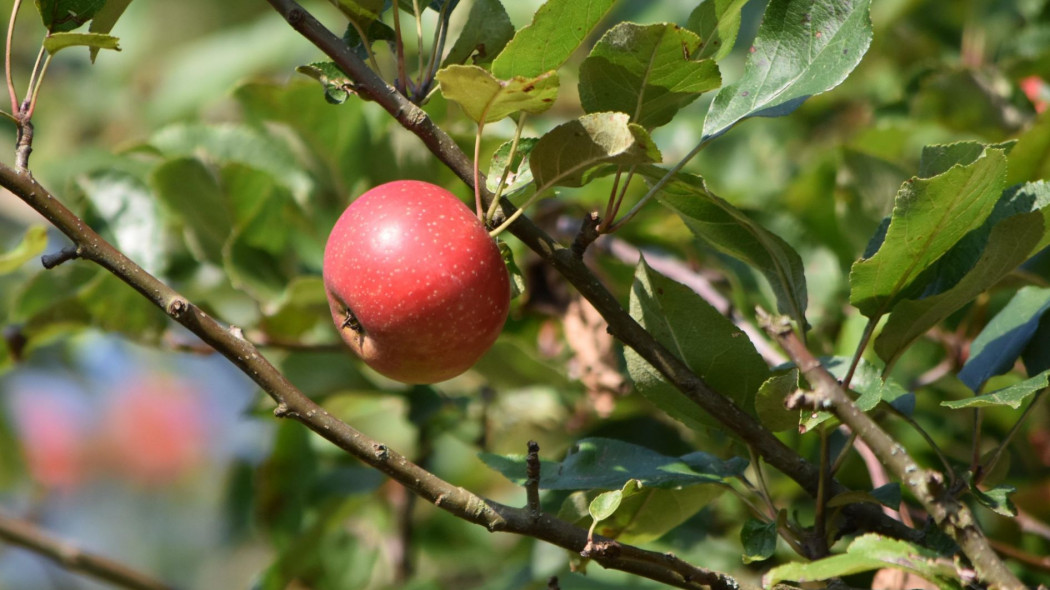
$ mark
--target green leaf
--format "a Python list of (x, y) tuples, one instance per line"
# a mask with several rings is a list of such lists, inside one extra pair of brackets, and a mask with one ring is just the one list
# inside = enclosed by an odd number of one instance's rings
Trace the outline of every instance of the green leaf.
[[(605, 537), (636, 545), (650, 542), (661, 537), (676, 528), (705, 507), (709, 505), (725, 492), (726, 487), (709, 485), (677, 488), (663, 488), (643, 487), (632, 494), (623, 496), (616, 510), (600, 522), (594, 522), (588, 511), (590, 505), (589, 498), (596, 498), (602, 494), (596, 491), (573, 493), (566, 499), (558, 513), (558, 517), (582, 527), (594, 525), (594, 532)], [(615, 494), (621, 490), (603, 493)]]
[(797, 429), (800, 422), (800, 410), (787, 410), (784, 403), (787, 396), (797, 390), (799, 373), (797, 369), (793, 369), (785, 373), (774, 375), (765, 381), (759, 388), (755, 402), (756, 413), (762, 425), (771, 431), (778, 432)]
[(475, 0), (468, 15), (467, 20), (459, 36), (441, 65), (464, 64), (470, 58), (472, 65), (484, 65), (492, 62), (514, 36), (515, 30), (500, 0)]
[(268, 172), (283, 185), (291, 190), (297, 202), (305, 205), (315, 189), (315, 181), (299, 162), (293, 149), (273, 134), (268, 134), (246, 125), (236, 124), (221, 124), (177, 123), (161, 129), (150, 138), (148, 144), (170, 157), (191, 156), (219, 163), (238, 163)]
[(167, 328), (168, 316), (137, 291), (113, 275), (107, 272), (101, 272), (98, 277), (77, 294), (77, 301), (90, 315), (92, 326), (105, 331), (118, 333), (135, 342), (156, 343)]
[(547, 0), (535, 13), (532, 23), (520, 30), (492, 62), (492, 72), (497, 78), (508, 79), (516, 76), (533, 77), (559, 68), (583, 42), (592, 29), (598, 24), (614, 4), (614, 0)]
[(970, 490), (981, 504), (1000, 515), (1012, 518), (1016, 518), (1018, 514), (1017, 509), (1009, 496), (1017, 491), (1015, 487), (1007, 485), (1000, 485), (987, 490), (981, 490), (975, 486), (971, 485)]
[(958, 284), (943, 293), (917, 300), (911, 299), (902, 301), (896, 305), (875, 343), (874, 348), (879, 357), (890, 366), (914, 341), (1004, 278), (1035, 252), (1037, 246), (1047, 234), (1044, 217), (1040, 211), (1011, 217), (997, 224), (993, 230), (982, 256)]
[(9, 251), (0, 254), (0, 275), (8, 274), (18, 269), (26, 262), (42, 253), (48, 244), (47, 231), (45, 226), (35, 225), (28, 228), (19, 244)]
[[(989, 239), (996, 225), (1013, 216), (1034, 212), (1039, 212), (1044, 218), (1044, 227), (1050, 228), (1050, 185), (1041, 181), (1010, 187), (999, 197), (992, 212), (980, 227), (970, 232), (964, 237), (916, 280), (917, 284), (925, 285), (921, 297), (925, 298), (942, 293), (958, 284), (965, 275), (971, 272), (990, 246)], [(1033, 248), (1033, 254), (1050, 243), (1050, 232), (1045, 232), (1044, 236)]]
[(232, 231), (233, 221), (230, 209), (214, 175), (199, 160), (188, 158), (176, 158), (163, 163), (154, 170), (149, 181), (159, 200), (180, 224), (188, 245), (198, 258), (221, 266), (224, 247)]
[(630, 114), (633, 122), (649, 129), (669, 123), (680, 109), (692, 102), (702, 93), (718, 87), (722, 81), (714, 60), (697, 59), (694, 55), (700, 45), (700, 39), (696, 34), (672, 24), (639, 25), (625, 22), (610, 29), (596, 44), (579, 69), (579, 92), (581, 104), (586, 112), (617, 111)]
[(308, 344), (334, 342), (334, 334), (331, 329), (328, 303), (321, 276), (301, 275), (292, 279), (279, 302), (261, 319), (260, 328), (271, 341), (304, 343)]
[(385, 9), (385, 0), (328, 0), (335, 6), (351, 21), (363, 29), (367, 31), (372, 23), (380, 19)]
[(661, 155), (646, 131), (640, 126), (629, 122), (629, 116), (623, 113), (593, 113), (555, 127), (536, 142), (530, 154), (530, 165), (538, 190), (544, 190), (553, 186), (580, 186), (586, 183), (590, 172), (599, 165), (610, 164), (627, 166), (661, 161)]
[(296, 67), (296, 72), (303, 74), (319, 82), (324, 89), (326, 101), (333, 104), (341, 104), (349, 98), (352, 82), (334, 62), (315, 62)]
[(721, 89), (714, 99), (703, 125), (702, 139), (706, 141), (720, 135), (742, 119), (754, 116), (781, 116), (792, 112), (809, 97), (829, 90), (840, 84), (857, 65), (870, 45), (872, 33), (868, 12), (870, 0), (847, 0), (829, 3), (817, 0), (772, 0), (767, 8), (740, 80)]
[[(540, 489), (563, 490), (621, 489), (630, 479), (637, 479), (644, 487), (667, 488), (709, 483), (727, 483), (729, 479), (738, 476), (747, 467), (747, 462), (739, 457), (724, 461), (703, 453), (693, 453), (678, 458), (666, 456), (641, 446), (612, 439), (588, 438), (577, 441), (563, 462), (541, 460), (541, 477), (539, 485)], [(526, 477), (525, 455), (500, 455), (482, 453), (478, 456), (487, 465), (515, 483), (524, 484)]]
[(874, 488), (870, 493), (878, 502), (885, 506), (894, 510), (899, 510), (902, 498), (901, 484), (894, 482)]
[(550, 109), (557, 95), (559, 82), (556, 72), (550, 71), (534, 77), (516, 76), (506, 80), (499, 80), (482, 67), (471, 65), (451, 65), (437, 72), (436, 79), (445, 98), (459, 103), (470, 118), (476, 122), (488, 122), (497, 121), (519, 112), (535, 114)]
[(747, 564), (758, 561), (763, 561), (772, 557), (776, 549), (778, 534), (776, 521), (767, 522), (748, 517), (740, 531), (740, 540), (743, 547), (742, 558), (743, 563)]
[[(851, 389), (859, 394), (854, 401), (858, 408), (865, 412), (872, 410), (884, 401), (902, 410), (900, 403), (914, 396), (892, 379), (884, 379), (881, 370), (862, 358), (858, 364), (850, 384)], [(837, 379), (844, 379), (848, 371), (852, 359), (845, 357), (821, 357), (820, 362)], [(833, 417), (829, 412), (819, 411), (803, 415), (800, 432), (808, 432)]]
[(78, 46), (86, 46), (96, 53), (101, 49), (120, 50), (118, 38), (109, 35), (94, 33), (74, 33), (64, 32), (51, 34), (44, 38), (43, 44), (46, 51), (52, 55), (64, 48)]
[(748, 0), (702, 0), (688, 18), (686, 27), (698, 34), (703, 41), (699, 51), (695, 57), (719, 60), (725, 57), (732, 50), (737, 38), (741, 22), (741, 10)]
[(526, 287), (526, 283), (522, 272), (515, 262), (511, 248), (503, 241), (497, 240), (501, 255), (506, 266), (510, 278), (511, 292), (511, 299), (517, 298), (520, 295), (525, 292)]
[[(665, 185), (658, 197), (661, 203), (677, 213), (695, 235), (712, 248), (739, 260), (758, 270), (768, 281), (777, 299), (778, 311), (789, 315), (802, 326), (806, 326), (807, 289), (802, 259), (789, 244), (754, 221), (728, 202), (709, 191), (702, 177), (680, 173)], [(664, 176), (664, 171), (656, 167), (644, 167), (639, 170), (651, 183)]]
[[(713, 389), (732, 400), (747, 412), (753, 407), (754, 397), (759, 387), (769, 376), (769, 369), (746, 334), (692, 290), (654, 271), (642, 258), (637, 266), (630, 301), (630, 314), (658, 341), (684, 362)], [(715, 425), (716, 421), (663, 378), (659, 372), (629, 347), (625, 352), (629, 373), (638, 391), (671, 416), (694, 428)]]
[(818, 581), (886, 568), (897, 569), (909, 572), (935, 583), (940, 590), (961, 590), (962, 586), (958, 581), (958, 576), (951, 562), (939, 559), (935, 552), (899, 540), (887, 538), (874, 534), (864, 534), (851, 542), (845, 553), (806, 563), (796, 562), (775, 567), (763, 576), (762, 582), (765, 587), (771, 587), (779, 582), (787, 580), (802, 582)]
[(588, 507), (588, 512), (595, 522), (601, 521), (610, 518), (613, 514), (620, 507), (622, 500), (635, 494), (642, 490), (643, 486), (637, 479), (629, 479), (621, 489), (604, 492), (599, 494), (595, 499), (591, 501)]
[(979, 391), (985, 382), (992, 377), (1011, 370), (1037, 330), (1041, 319), (1050, 308), (1050, 289), (1027, 286), (1018, 290), (1010, 301), (984, 328), (970, 345), (970, 355), (957, 377), (973, 391)]
[[(103, 34), (108, 34), (112, 29), (130, 4), (132, 0), (107, 0), (105, 4), (95, 15), (89, 27), (89, 32)], [(90, 50), (90, 60), (94, 62), (100, 49), (93, 47)]]
[(964, 166), (957, 165), (933, 178), (914, 178), (905, 182), (898, 193), (889, 225), (881, 245), (874, 255), (853, 264), (850, 279), (851, 287), (850, 300), (866, 317), (875, 318), (887, 313), (901, 299), (909, 295), (913, 281), (971, 231), (980, 226), (992, 211), (1004, 187), (1006, 159), (1002, 149), (986, 149), (983, 156), (971, 164)]
[(961, 141), (949, 144), (941, 144), (924, 146), (921, 154), (918, 174), (919, 178), (932, 178), (946, 172), (956, 165), (965, 166), (972, 164), (981, 157), (987, 147), (991, 147), (1009, 152), (1006, 145), (995, 145), (989, 146), (973, 141)]
[(390, 26), (378, 20), (370, 20), (363, 27), (365, 37), (364, 39), (352, 18), (343, 35), (343, 39), (349, 49), (363, 61), (369, 61), (373, 53), (372, 48), (378, 41), (385, 41), (391, 49), (391, 53), (395, 51), (396, 33)]
[(1019, 137), (1018, 142), (1010, 154), (1009, 170), (1007, 178), (1007, 184), (1012, 185), (1028, 181), (1034, 181), (1039, 179), (1050, 178), (1050, 112), (1045, 112)]
[(1018, 409), (1031, 395), (1050, 386), (1050, 369), (1037, 375), (1015, 384), (989, 393), (960, 400), (944, 401), (940, 405), (954, 409), (990, 407), (999, 406), (1008, 406), (1013, 409)]
[(489, 172), (486, 178), (486, 185), (489, 191), (495, 192), (505, 171), (509, 168), (507, 175), (506, 184), (502, 193), (503, 197), (511, 197), (523, 191), (534, 181), (529, 160), (529, 156), (539, 140), (534, 138), (520, 138), (516, 148), (513, 161), (509, 161), (511, 148), (513, 142), (509, 140), (500, 146), (493, 155), (490, 163)]
[(299, 259), (289, 248), (292, 233), (298, 228), (305, 233), (303, 216), (286, 188), (278, 184), (273, 175), (234, 162), (222, 168), (220, 178), (225, 200), (230, 203), (233, 219), (232, 232), (223, 250), (223, 264), (231, 283), (235, 288), (248, 293), (260, 302), (272, 302), (280, 298), (299, 270)]
[(103, 234), (108, 236), (119, 249), (151, 274), (158, 275), (165, 270), (169, 247), (165, 239), (165, 230), (156, 199), (149, 186), (133, 175), (109, 169), (77, 178), (77, 185), (83, 191), (95, 212), (106, 222)]
[(75, 29), (92, 19), (106, 3), (106, 0), (36, 0), (36, 4), (44, 25), (49, 33), (63, 32)]

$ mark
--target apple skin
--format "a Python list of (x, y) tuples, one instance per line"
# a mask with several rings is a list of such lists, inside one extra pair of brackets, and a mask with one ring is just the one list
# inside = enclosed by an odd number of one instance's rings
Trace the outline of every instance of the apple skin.
[(471, 210), (450, 192), (427, 182), (403, 180), (377, 186), (354, 200), (337, 221), (327, 241), (323, 262), (323, 277), (333, 319), (344, 341), (368, 366), (391, 379), (412, 384), (432, 383), (449, 379), (466, 371), (491, 347), (501, 331), (508, 313), (510, 294), (509, 277), (497, 244)]

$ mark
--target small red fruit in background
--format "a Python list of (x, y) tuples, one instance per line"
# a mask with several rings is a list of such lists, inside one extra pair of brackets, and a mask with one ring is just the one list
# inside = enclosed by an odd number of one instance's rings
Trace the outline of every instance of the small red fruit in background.
[(201, 465), (206, 457), (207, 443), (205, 418), (208, 414), (203, 399), (189, 384), (173, 377), (151, 374), (133, 378), (123, 383), (106, 405), (101, 420), (101, 460), (106, 468), (131, 481), (145, 486), (158, 487), (172, 484)]
[(353, 202), (338, 219), (327, 241), (323, 263), (324, 281), (333, 319), (344, 341), (366, 364), (385, 376), (406, 383), (432, 383), (455, 377), (468, 369), (495, 343), (508, 314), (510, 294), (509, 277), (497, 245), (471, 210), (446, 189), (421, 181), (395, 181), (370, 189)]

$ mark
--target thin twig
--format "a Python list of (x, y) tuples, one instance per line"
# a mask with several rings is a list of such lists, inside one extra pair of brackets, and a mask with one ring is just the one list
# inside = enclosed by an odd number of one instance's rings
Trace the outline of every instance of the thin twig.
[(11, 105), (11, 112), (12, 116), (17, 116), (19, 112), (19, 103), (13, 81), (12, 64), (12, 50), (14, 30), (18, 12), (21, 4), (21, 0), (14, 0), (10, 17), (6, 40), (5, 53), (5, 66), (6, 80), (10, 97)]
[(67, 541), (53, 536), (42, 530), (35, 524), (0, 512), (0, 538), (6, 542), (30, 550), (55, 562), (67, 570), (86, 575), (122, 588), (134, 590), (171, 590), (171, 586), (115, 561), (81, 549)]
[(527, 445), (528, 454), (526, 460), (526, 480), (525, 484), (527, 499), (526, 504), (526, 508), (531, 511), (538, 517), (541, 511), (540, 507), (539, 488), (541, 473), (541, 465), (539, 457), (539, 452), (540, 448), (538, 442), (530, 440)]
[(571, 249), (574, 255), (581, 259), (589, 245), (593, 243), (600, 235), (599, 230), (601, 219), (597, 211), (593, 211), (583, 217), (580, 228), (575, 237), (572, 244)]
[(58, 252), (41, 256), (41, 262), (43, 267), (49, 270), (65, 262), (79, 258), (78, 248), (74, 246), (67, 246)]

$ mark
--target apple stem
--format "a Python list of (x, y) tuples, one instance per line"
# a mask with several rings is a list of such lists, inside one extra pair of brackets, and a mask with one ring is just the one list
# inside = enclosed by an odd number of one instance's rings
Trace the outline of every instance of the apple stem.
[(483, 223), (486, 221), (484, 208), (481, 194), (480, 175), (480, 154), (482, 139), (482, 135), (488, 110), (488, 105), (485, 106), (477, 125), (477, 130), (475, 139), (473, 169), (473, 179), (475, 198), (476, 215)]
[(344, 310), (345, 316), (340, 328), (349, 328), (357, 333), (363, 333), (363, 328), (358, 320), (348, 306)]
[(527, 115), (524, 111), (519, 116), (508, 157), (507, 162), (507, 166), (505, 167), (491, 203), (485, 216), (484, 221), (487, 226), (495, 216), (503, 192), (507, 185), (507, 180), (516, 154), (524, 123)]

